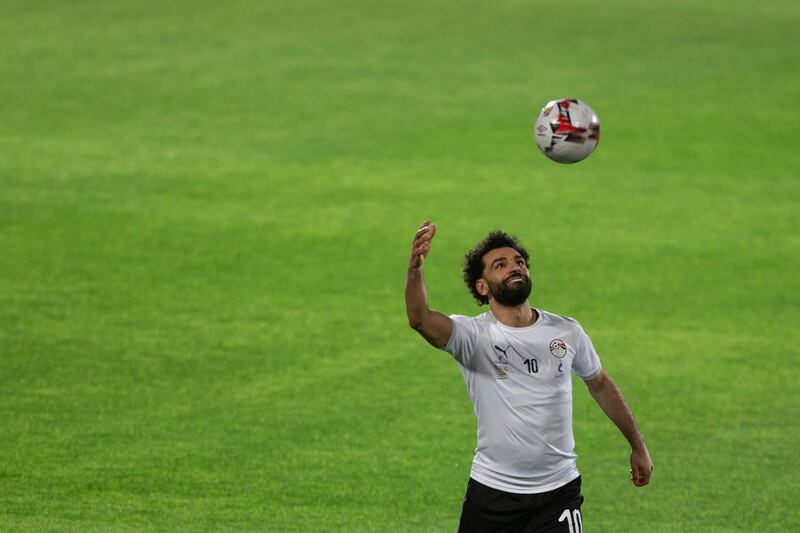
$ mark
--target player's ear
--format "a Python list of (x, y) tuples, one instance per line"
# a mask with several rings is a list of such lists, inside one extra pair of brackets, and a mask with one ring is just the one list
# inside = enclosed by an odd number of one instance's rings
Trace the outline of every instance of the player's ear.
[(483, 278), (478, 278), (480, 279), (476, 280), (475, 285), (477, 292), (482, 296), (487, 296), (489, 292), (487, 284)]

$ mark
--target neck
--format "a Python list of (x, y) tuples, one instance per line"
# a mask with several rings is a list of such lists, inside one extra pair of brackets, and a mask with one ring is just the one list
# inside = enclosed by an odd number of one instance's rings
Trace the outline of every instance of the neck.
[(536, 312), (530, 306), (528, 300), (516, 306), (508, 307), (497, 303), (494, 299), (490, 299), (489, 305), (494, 315), (502, 324), (513, 327), (525, 327), (534, 324), (538, 317)]

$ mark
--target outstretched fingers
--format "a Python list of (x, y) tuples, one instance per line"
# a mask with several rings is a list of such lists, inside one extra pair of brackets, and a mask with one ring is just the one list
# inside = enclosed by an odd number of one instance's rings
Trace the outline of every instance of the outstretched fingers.
[(426, 220), (426, 223), (421, 226), (417, 231), (415, 236), (414, 247), (417, 248), (423, 248), (429, 251), (431, 241), (435, 235), (436, 229), (435, 225)]
[(430, 250), (432, 240), (436, 232), (436, 228), (435, 224), (431, 224), (430, 220), (426, 219), (417, 231), (412, 245), (411, 264), (412, 266), (417, 267), (421, 266), (424, 258), (426, 257)]

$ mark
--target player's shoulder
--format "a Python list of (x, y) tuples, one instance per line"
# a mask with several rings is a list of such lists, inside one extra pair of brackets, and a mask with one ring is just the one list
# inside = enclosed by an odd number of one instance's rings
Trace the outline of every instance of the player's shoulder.
[(450, 319), (462, 325), (469, 326), (475, 329), (485, 329), (497, 323), (496, 319), (492, 313), (487, 311), (478, 315), (473, 316), (457, 314), (448, 315)]
[(541, 313), (545, 323), (547, 323), (553, 327), (565, 330), (566, 332), (577, 333), (583, 330), (581, 325), (576, 318), (562, 315), (539, 309), (538, 311)]

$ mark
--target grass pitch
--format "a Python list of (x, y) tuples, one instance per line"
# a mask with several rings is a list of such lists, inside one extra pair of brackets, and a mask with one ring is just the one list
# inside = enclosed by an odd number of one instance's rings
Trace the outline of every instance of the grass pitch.
[[(575, 430), (586, 499), (583, 522), (593, 531), (787, 531), (799, 529), (798, 497), (800, 260), (798, 6), (793, 2), (572, 2), (560, 8), (543, 2), (148, 2), (8, 2), (0, 21), (0, 526), (12, 530), (454, 531), (474, 446), (474, 420), (459, 373), (447, 355), (429, 348), (406, 327), (402, 295), (408, 249), (414, 229), (429, 215), (440, 227), (426, 270), (432, 306), (447, 312), (478, 313), (459, 277), (463, 252), (495, 226), (518, 234), (533, 254), (534, 305), (580, 319), (634, 409), (657, 465), (650, 487), (629, 486), (626, 443), (576, 382)], [(561, 96), (584, 98), (600, 115), (604, 137), (591, 159), (573, 166), (556, 166), (536, 151), (532, 123), (541, 104)]]

